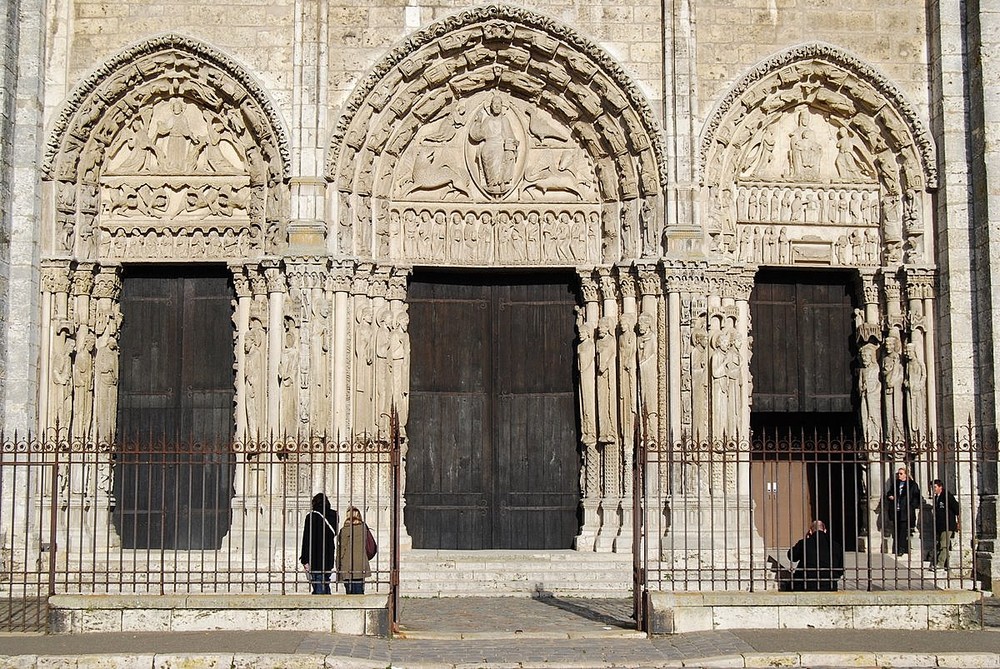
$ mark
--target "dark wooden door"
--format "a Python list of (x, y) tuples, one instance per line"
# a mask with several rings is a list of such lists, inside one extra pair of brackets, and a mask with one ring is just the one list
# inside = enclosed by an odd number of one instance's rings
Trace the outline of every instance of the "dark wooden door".
[(839, 273), (813, 272), (807, 275), (796, 273), (762, 274), (755, 285), (750, 301), (754, 340), (751, 372), (753, 379), (753, 412), (790, 413), (848, 414), (852, 413), (852, 329), (853, 295), (847, 276)]
[(569, 549), (579, 528), (579, 466), (574, 373), (574, 293), (566, 277), (456, 276), (444, 274), (418, 276), (410, 285), (411, 387), (406, 470), (406, 522), (415, 547), (453, 549)]
[(225, 273), (163, 268), (126, 271), (123, 279), (118, 416), (118, 452), (115, 463), (116, 525), (125, 548), (217, 549), (230, 524), (234, 466), (230, 443), (233, 435), (234, 363), (231, 285)]

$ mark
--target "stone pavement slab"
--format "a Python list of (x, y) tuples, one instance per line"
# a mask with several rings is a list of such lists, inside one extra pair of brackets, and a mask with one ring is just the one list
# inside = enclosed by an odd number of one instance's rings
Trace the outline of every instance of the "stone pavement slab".
[(493, 669), (509, 667), (539, 667), (575, 669), (585, 667), (755, 667), (774, 666), (805, 667), (944, 667), (1000, 667), (1000, 631), (949, 631), (935, 632), (828, 630), (729, 630), (683, 634), (657, 638), (432, 640), (428, 639), (392, 639), (295, 632), (206, 632), (61, 635), (0, 635), (0, 668), (47, 669), (66, 666), (81, 669), (115, 666), (148, 669), (227, 667), (257, 669), (268, 667), (352, 667), (395, 667), (412, 669), (486, 667)]
[(1000, 628), (972, 631), (839, 630), (830, 629), (720, 630), (647, 638), (632, 631), (631, 600), (598, 600), (502, 598), (465, 598), (450, 600), (403, 600), (401, 619), (411, 638), (383, 638), (296, 631), (245, 632), (225, 631), (51, 635), (29, 634), (0, 634), (0, 669), (119, 669), (271, 669), (387, 669), (557, 668), (662, 667), (1000, 667)]

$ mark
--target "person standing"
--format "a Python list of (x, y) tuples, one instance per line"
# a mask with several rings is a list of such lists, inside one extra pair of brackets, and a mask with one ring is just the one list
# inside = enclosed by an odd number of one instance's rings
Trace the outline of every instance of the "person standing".
[(789, 559), (797, 564), (791, 576), (791, 589), (795, 591), (837, 591), (839, 579), (843, 576), (843, 551), (840, 545), (830, 536), (823, 521), (817, 520), (812, 522), (805, 537), (797, 542), (788, 552)]
[(932, 484), (934, 492), (933, 507), (936, 550), (933, 559), (933, 566), (940, 569), (948, 569), (952, 536), (960, 529), (959, 509), (959, 502), (953, 494), (945, 490), (944, 485), (941, 479), (935, 479)]
[(335, 549), (336, 533), (335, 528), (339, 517), (324, 493), (317, 493), (312, 499), (312, 509), (306, 516), (304, 524), (300, 556), (300, 562), (308, 574), (312, 594), (331, 594), (330, 580), (335, 563), (336, 553)]
[(895, 483), (891, 484), (886, 493), (887, 508), (892, 512), (892, 521), (893, 551), (896, 556), (906, 555), (909, 551), (909, 538), (915, 523), (917, 510), (920, 504), (920, 492), (917, 484), (909, 478), (906, 468), (901, 467), (897, 470)]
[(344, 584), (346, 594), (364, 594), (365, 578), (371, 574), (371, 570), (368, 555), (366, 549), (366, 541), (369, 530), (364, 522), (360, 511), (352, 506), (347, 511), (344, 524), (339, 533), (336, 560), (338, 580)]

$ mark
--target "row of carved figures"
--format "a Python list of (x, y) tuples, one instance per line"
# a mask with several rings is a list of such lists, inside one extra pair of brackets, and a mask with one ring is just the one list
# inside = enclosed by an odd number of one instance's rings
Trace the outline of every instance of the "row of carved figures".
[(869, 443), (887, 442), (899, 443), (906, 439), (918, 440), (927, 436), (928, 428), (926, 380), (927, 369), (916, 344), (912, 342), (903, 343), (898, 329), (892, 328), (881, 347), (870, 341), (860, 345), (857, 385), (861, 406), (861, 417), (864, 439)]
[[(737, 247), (733, 255), (741, 262), (761, 265), (784, 265), (793, 264), (800, 259), (796, 253), (796, 245), (799, 240), (796, 234), (802, 230), (793, 228), (791, 236), (786, 226), (761, 226), (741, 225), (738, 230)], [(805, 241), (812, 245), (819, 244), (826, 249), (821, 257), (800, 258), (802, 260), (848, 266), (877, 265), (881, 259), (880, 237), (875, 227), (866, 230), (856, 229), (840, 235), (832, 243), (814, 239)]]
[(54, 325), (49, 358), (49, 387), (47, 425), (58, 427), (61, 438), (82, 437), (96, 434), (101, 439), (113, 439), (115, 431), (119, 370), (119, 354), (118, 341), (122, 313), (115, 307), (105, 308), (97, 308), (93, 326), (90, 322), (74, 323), (72, 319), (61, 319)]
[[(271, 378), (268, 365), (269, 329), (267, 297), (255, 296), (242, 342), (242, 383), (243, 391), (242, 422), (248, 435), (266, 434), (270, 428), (286, 434), (333, 434), (334, 377), (338, 368), (346, 365), (350, 372), (350, 422), (354, 433), (387, 434), (391, 406), (396, 406), (400, 425), (405, 427), (408, 411), (410, 346), (408, 330), (409, 318), (405, 302), (355, 294), (350, 313), (337, 311), (331, 295), (326, 290), (290, 287), (284, 303), (279, 350), (275, 376)], [(334, 330), (349, 328), (347, 358), (340, 360), (334, 344)], [(268, 393), (277, 393), (277, 426), (267, 424)]]
[(830, 225), (875, 226), (879, 224), (880, 212), (879, 194), (877, 190), (841, 189), (822, 189), (754, 186), (739, 188), (735, 200), (736, 220), (740, 222), (779, 222)]
[(117, 227), (112, 230), (99, 230), (101, 258), (132, 259), (149, 258), (158, 259), (179, 258), (186, 259), (209, 258), (240, 258), (260, 248), (260, 234), (256, 226), (238, 228), (218, 226), (207, 227), (154, 229), (139, 227)]
[(420, 260), (451, 261), (459, 263), (522, 263), (556, 261), (585, 261), (597, 254), (590, 251), (599, 229), (600, 214), (596, 212), (572, 211), (530, 211), (465, 213), (406, 209), (401, 213), (394, 211), (390, 213), (386, 244), (392, 254), (392, 239), (401, 239), (403, 257)]

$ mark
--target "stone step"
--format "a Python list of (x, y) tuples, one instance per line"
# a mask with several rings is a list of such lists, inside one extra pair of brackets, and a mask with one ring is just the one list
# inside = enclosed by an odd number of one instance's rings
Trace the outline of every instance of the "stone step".
[(632, 588), (632, 559), (630, 555), (589, 553), (573, 551), (460, 551), (410, 550), (401, 555), (400, 585), (403, 596), (419, 597), (491, 595), (530, 596), (542, 593), (560, 596), (595, 597), (628, 596)]

